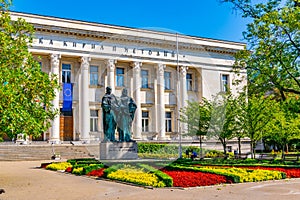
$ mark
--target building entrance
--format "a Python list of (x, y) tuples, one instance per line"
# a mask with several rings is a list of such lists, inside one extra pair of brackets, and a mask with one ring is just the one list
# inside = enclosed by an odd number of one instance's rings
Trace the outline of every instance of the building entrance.
[(60, 140), (63, 141), (72, 141), (73, 139), (73, 118), (72, 111), (68, 112), (64, 111), (61, 111), (60, 122)]

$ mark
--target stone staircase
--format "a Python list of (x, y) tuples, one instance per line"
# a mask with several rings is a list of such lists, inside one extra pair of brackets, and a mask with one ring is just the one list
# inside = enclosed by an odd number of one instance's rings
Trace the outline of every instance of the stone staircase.
[(53, 150), (56, 154), (60, 154), (61, 158), (62, 159), (85, 158), (99, 158), (99, 144), (79, 144), (75, 145), (69, 144), (52, 145), (48, 143), (41, 143), (24, 145), (10, 144), (0, 143), (0, 161), (4, 161), (37, 160), (50, 160), (53, 155)]

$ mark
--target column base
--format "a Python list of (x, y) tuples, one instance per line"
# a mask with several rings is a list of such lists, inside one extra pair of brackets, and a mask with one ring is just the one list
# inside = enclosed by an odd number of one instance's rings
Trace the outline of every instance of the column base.
[(169, 139), (165, 136), (159, 136), (157, 140), (167, 140)]
[(51, 144), (61, 144), (61, 141), (58, 139), (50, 139), (48, 142)]
[(140, 141), (144, 139), (141, 137), (133, 137), (133, 140), (138, 141)]
[(84, 144), (90, 144), (90, 139), (86, 139), (82, 138), (84, 139), (80, 139), (81, 143)]

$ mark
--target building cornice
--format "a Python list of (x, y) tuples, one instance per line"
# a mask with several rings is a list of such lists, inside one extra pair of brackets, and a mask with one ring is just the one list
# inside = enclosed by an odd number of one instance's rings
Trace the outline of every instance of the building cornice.
[(242, 43), (218, 40), (184, 35), (165, 32), (163, 32), (118, 26), (109, 25), (91, 22), (88, 22), (76, 20), (65, 19), (54, 17), (43, 16), (16, 12), (11, 12), (12, 19), (22, 18), (33, 25), (37, 33), (52, 33), (66, 35), (70, 36), (71, 35), (98, 40), (109, 40), (113, 42), (119, 42), (134, 43), (143, 45), (162, 46), (172, 49), (176, 48), (176, 38), (178, 41), (180, 50), (202, 51), (233, 55), (238, 51), (244, 49), (246, 44)]

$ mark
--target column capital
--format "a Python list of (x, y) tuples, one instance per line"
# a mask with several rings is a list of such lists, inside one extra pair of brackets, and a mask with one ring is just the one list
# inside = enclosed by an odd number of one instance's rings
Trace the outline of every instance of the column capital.
[(164, 75), (164, 71), (166, 67), (166, 65), (161, 63), (159, 63), (158, 66), (158, 71), (159, 75), (163, 76)]
[(82, 57), (81, 57), (79, 62), (81, 62), (82, 71), (83, 70), (88, 70), (89, 64), (89, 63), (91, 60), (91, 58), (89, 57), (84, 56)]
[(134, 70), (140, 70), (140, 69), (142, 65), (142, 63), (137, 61), (133, 62), (132, 61), (131, 66), (132, 66)]
[(61, 54), (52, 54), (50, 55), (51, 63), (53, 66), (59, 66), (59, 59), (61, 58)]
[(109, 60), (105, 60), (105, 63), (107, 67), (110, 71), (114, 71), (115, 67), (115, 65), (117, 61), (113, 59), (107, 59)]
[(83, 56), (82, 58), (81, 56), (79, 63), (80, 61), (82, 65), (90, 64), (88, 63), (91, 61), (91, 57)]
[(184, 77), (186, 77), (187, 71), (188, 71), (188, 67), (186, 66), (180, 66), (180, 70), (179, 68), (180, 72), (180, 75)]

